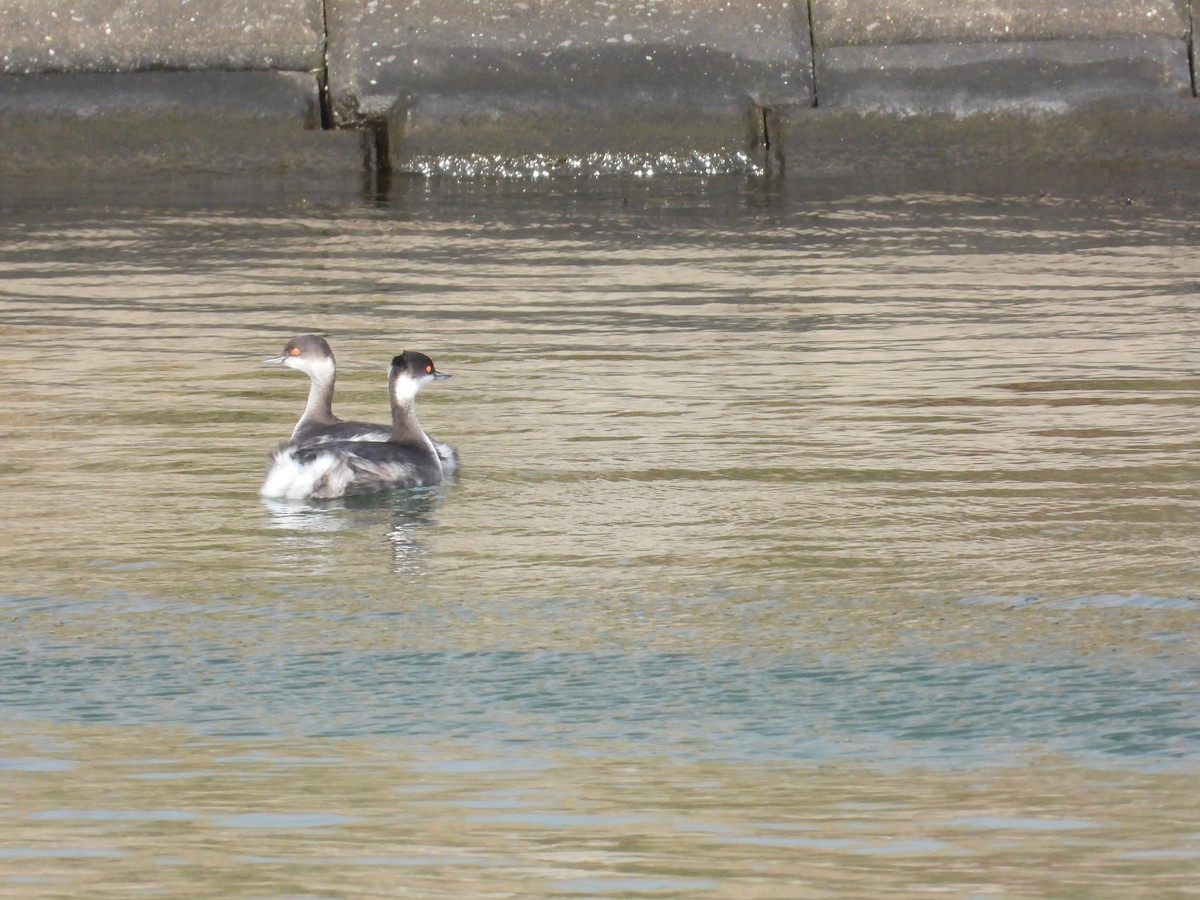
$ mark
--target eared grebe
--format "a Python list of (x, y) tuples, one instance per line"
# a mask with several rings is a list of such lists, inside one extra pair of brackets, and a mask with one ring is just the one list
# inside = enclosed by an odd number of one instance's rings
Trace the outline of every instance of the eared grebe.
[(388, 380), (393, 422), (392, 430), (386, 440), (357, 440), (299, 444), (293, 441), (280, 446), (272, 455), (261, 493), (266, 498), (290, 500), (325, 499), (376, 492), (397, 488), (439, 484), (443, 479), (443, 465), (431, 441), (421, 428), (415, 412), (415, 397), (419, 390), (433, 379), (450, 377), (437, 371), (431, 359), (420, 352), (406, 351), (392, 360)]
[[(310, 377), (310, 388), (306, 406), (292, 433), (291, 442), (298, 444), (320, 443), (334, 441), (385, 441), (392, 435), (392, 428), (385, 425), (353, 421), (343, 421), (331, 411), (336, 378), (336, 361), (331, 348), (326, 340), (316, 334), (306, 334), (294, 338), (285, 345), (283, 355), (265, 360), (263, 365), (282, 365), (302, 371)], [(446, 471), (456, 470), (460, 461), (456, 448), (430, 437)]]

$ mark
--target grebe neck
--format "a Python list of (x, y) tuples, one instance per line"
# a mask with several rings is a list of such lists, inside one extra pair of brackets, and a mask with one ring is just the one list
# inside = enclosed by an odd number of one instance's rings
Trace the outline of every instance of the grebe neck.
[(293, 432), (293, 438), (302, 426), (313, 424), (332, 425), (341, 422), (331, 411), (336, 379), (336, 370), (330, 365), (315, 365), (309, 369), (310, 383), (308, 396), (305, 408)]
[(393, 430), (390, 440), (397, 443), (427, 443), (427, 439), (420, 425), (415, 408), (414, 395), (404, 396), (400, 391), (393, 391), (392, 420)]

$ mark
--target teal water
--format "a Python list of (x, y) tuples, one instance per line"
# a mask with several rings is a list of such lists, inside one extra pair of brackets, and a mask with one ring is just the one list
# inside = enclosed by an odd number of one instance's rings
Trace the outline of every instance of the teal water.
[[(804, 188), (719, 179), (507, 185), (406, 182), (388, 196), (164, 195), (134, 204), (103, 192), (63, 204), (31, 192), (0, 199), (0, 332), (3, 336), (0, 652), (0, 781), (14, 800), (0, 818), (0, 896), (80, 890), (125, 897), (133, 885), (192, 895), (446, 895), (795, 896), (991, 890), (1042, 896), (1059, 886), (1137, 897), (1192, 884), (1200, 863), (1200, 806), (1189, 788), (1200, 759), (1200, 567), (1200, 361), (1200, 261), (1194, 205), (1172, 188), (1144, 195), (807, 194)], [(322, 332), (339, 355), (338, 412), (357, 419), (386, 420), (385, 365), (402, 348), (422, 349), (455, 377), (421, 393), (425, 428), (461, 448), (464, 471), (439, 489), (306, 506), (266, 504), (256, 495), (268, 450), (287, 435), (304, 402), (304, 376), (259, 366), (300, 331)]]
[(1193, 704), (1197, 667), (1159, 667), (1152, 662), (1102, 667), (1075, 662), (1041, 664), (947, 663), (916, 654), (847, 663), (814, 650), (751, 662), (722, 655), (602, 651), (382, 652), (331, 651), (283, 652), (276, 646), (237, 656), (220, 644), (181, 647), (149, 644), (133, 659), (117, 649), (84, 654), (61, 647), (41, 647), (36, 659), (13, 653), (0, 662), (7, 686), (1, 698), (11, 714), (67, 725), (81, 723), (134, 728), (148, 724), (187, 727), (206, 737), (267, 739), (437, 736), (472, 742), (498, 756), (532, 749), (589, 753), (610, 741), (697, 759), (842, 760), (849, 744), (860, 761), (887, 764), (975, 765), (1005, 763), (1029, 749), (1071, 755), (1089, 763), (1146, 766), (1192, 761), (1200, 728)]

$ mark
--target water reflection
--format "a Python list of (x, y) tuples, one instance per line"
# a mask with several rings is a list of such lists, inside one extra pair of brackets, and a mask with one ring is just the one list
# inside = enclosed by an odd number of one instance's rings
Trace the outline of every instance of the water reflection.
[(1097, 774), (1055, 757), (1036, 758), (1032, 764), (956, 772), (884, 771), (843, 761), (817, 766), (779, 764), (752, 766), (644, 755), (614, 746), (607, 755), (485, 753), (439, 736), (413, 741), (258, 741), (252, 754), (162, 728), (144, 731), (140, 751), (118, 730), (7, 730), (0, 755), (31, 741), (57, 740), (59, 755), (78, 763), (71, 775), (9, 781), (0, 821), (11, 838), (0, 860), (15, 895), (50, 893), (79, 882), (114, 896), (149, 881), (173, 896), (203, 892), (242, 897), (247, 883), (316, 892), (335, 882), (339, 892), (391, 895), (399, 888), (428, 897), (592, 891), (629, 894), (645, 889), (755, 896), (767, 885), (832, 896), (942, 893), (951, 882), (959, 893), (1006, 892), (1048, 897), (1060, 892), (1064, 881), (1128, 893), (1186, 894), (1194, 882), (1196, 809), (1188, 775)]
[(384, 534), (391, 551), (391, 572), (396, 575), (409, 575), (422, 571), (426, 548), (421, 532), (437, 522), (437, 513), (453, 483), (452, 477), (441, 485), (342, 498), (328, 501), (286, 501), (259, 498), (269, 515), (269, 527), (287, 532), (280, 540), (283, 557), (313, 567), (321, 568), (320, 558), (334, 552), (336, 545), (328, 536), (334, 533), (351, 530), (368, 534)]
[[(376, 203), (66, 208), (0, 198), (0, 324), (4, 329), (0, 540), (8, 577), (0, 601), (0, 774), (5, 832), (23, 836), (0, 861), (0, 877), (51, 879), (57, 892), (126, 896), (150, 883), (170, 894), (373, 892), (429, 895), (714, 891), (727, 896), (995, 891), (1172, 892), (1193, 884), (1200, 815), (1191, 785), (1200, 755), (1196, 660), (1200, 514), (1194, 216), (1174, 202), (1108, 203), (1104, 198), (899, 196), (821, 199), (785, 185), (597, 180), (574, 186), (412, 182)], [(461, 389), (422, 397), (422, 423), (461, 448), (469, 468), (441, 489), (291, 506), (258, 500), (264, 453), (295, 422), (297, 385), (252, 367), (283, 333), (327, 333), (345, 360), (387, 360), (398, 346), (423, 347), (457, 374)], [(340, 371), (338, 412), (371, 422), (385, 416), (377, 365)]]

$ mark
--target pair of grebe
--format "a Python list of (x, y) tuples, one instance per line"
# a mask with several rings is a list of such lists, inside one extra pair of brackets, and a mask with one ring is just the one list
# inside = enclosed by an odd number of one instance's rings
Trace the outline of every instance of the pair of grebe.
[(341, 420), (331, 412), (337, 363), (327, 341), (311, 333), (289, 340), (282, 355), (266, 360), (264, 364), (284, 365), (305, 372), (311, 380), (307, 404), (289, 439), (271, 454), (266, 478), (260, 492), (265, 498), (287, 500), (326, 499), (441, 483), (445, 474), (458, 468), (458, 453), (453, 446), (434, 440), (422, 430), (415, 412), (415, 398), (420, 389), (433, 380), (451, 377), (437, 370), (432, 360), (423, 353), (407, 350), (393, 359), (388, 373), (392, 426)]

